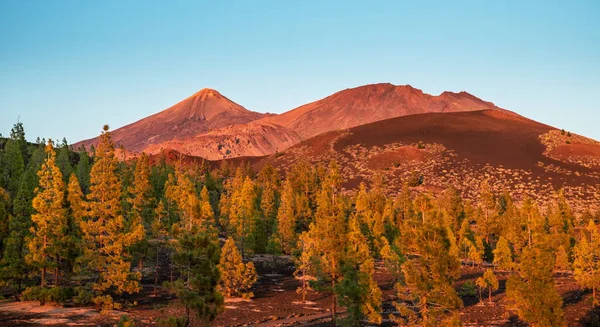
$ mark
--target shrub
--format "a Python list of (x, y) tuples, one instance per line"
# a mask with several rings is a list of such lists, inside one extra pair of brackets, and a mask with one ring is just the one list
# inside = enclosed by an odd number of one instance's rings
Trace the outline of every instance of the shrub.
[(462, 285), (459, 291), (459, 296), (464, 297), (473, 297), (477, 295), (477, 289), (475, 284), (472, 280), (468, 280)]
[(424, 176), (419, 172), (417, 171), (413, 171), (407, 180), (407, 182), (408, 186), (413, 187), (415, 187), (423, 184), (424, 180)]
[(98, 308), (102, 311), (107, 311), (115, 309), (118, 309), (122, 306), (118, 303), (114, 302), (113, 298), (109, 295), (105, 295), (103, 296), (97, 296), (92, 299), (92, 301), (96, 306)]
[(170, 316), (167, 318), (163, 319), (159, 319), (158, 324), (161, 327), (182, 327), (186, 326), (187, 318), (184, 316), (178, 317), (174, 316)]
[(135, 321), (129, 317), (125, 315), (122, 315), (119, 320), (115, 327), (134, 327), (135, 325)]
[(83, 305), (87, 305), (91, 303), (93, 298), (93, 293), (90, 289), (83, 287), (76, 287), (74, 291), (75, 291), (75, 295), (73, 299), (76, 304)]
[(73, 289), (68, 287), (59, 287), (55, 286), (48, 288), (43, 288), (38, 286), (28, 288), (22, 293), (22, 297), (24, 300), (35, 301), (40, 301), (41, 305), (47, 302), (56, 303), (63, 303), (68, 300), (72, 298), (74, 294)]

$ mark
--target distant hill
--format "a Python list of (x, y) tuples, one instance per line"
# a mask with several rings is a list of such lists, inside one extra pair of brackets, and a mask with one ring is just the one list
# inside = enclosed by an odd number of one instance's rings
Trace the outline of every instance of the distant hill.
[(198, 131), (195, 135), (179, 136), (165, 142), (154, 142), (143, 150), (150, 153), (157, 153), (162, 149), (173, 149), (192, 156), (199, 156), (213, 160), (245, 156), (257, 156), (266, 155), (281, 151), (306, 139), (326, 132), (345, 129), (373, 122), (406, 115), (443, 112), (445, 113), (482, 110), (486, 109), (503, 110), (494, 105), (465, 92), (455, 93), (446, 91), (438, 96), (429, 95), (410, 86), (397, 86), (388, 83), (367, 85), (338, 92), (321, 100), (310, 103), (278, 115), (273, 115), (244, 124), (232, 125), (208, 132)]
[(258, 170), (268, 162), (284, 173), (295, 163), (305, 160), (313, 164), (326, 164), (331, 160), (336, 160), (341, 166), (342, 173), (347, 181), (345, 188), (351, 189), (363, 182), (369, 183), (376, 174), (383, 175), (392, 193), (398, 192), (405, 182), (415, 184), (415, 178), (421, 178), (423, 183), (415, 186), (419, 191), (437, 193), (450, 186), (456, 186), (466, 198), (476, 199), (480, 182), (487, 180), (497, 192), (508, 191), (517, 199), (531, 197), (539, 200), (541, 204), (547, 203), (556, 191), (562, 188), (577, 210), (596, 208), (598, 202), (597, 187), (600, 182), (600, 142), (556, 129), (507, 111), (495, 110), (469, 112), (437, 113), (418, 114), (384, 120), (344, 130), (325, 133), (304, 141), (278, 154), (255, 158), (244, 158)]
[[(149, 145), (157, 144), (176, 139), (184, 139), (219, 128), (237, 124), (242, 124), (268, 116), (269, 115), (250, 111), (230, 100), (215, 90), (206, 88), (198, 92), (169, 108), (158, 113), (112, 131), (112, 137), (116, 144), (123, 145), (127, 151), (136, 152), (143, 152)], [(95, 138), (75, 143), (75, 147), (97, 144), (99, 138)]]

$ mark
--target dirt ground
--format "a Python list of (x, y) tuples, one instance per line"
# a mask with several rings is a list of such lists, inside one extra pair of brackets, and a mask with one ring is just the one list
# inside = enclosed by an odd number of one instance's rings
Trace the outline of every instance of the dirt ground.
[[(235, 299), (227, 299), (224, 311), (211, 325), (216, 326), (261, 326), (265, 327), (286, 326), (329, 326), (331, 299), (329, 294), (310, 291), (306, 303), (301, 304), (301, 296), (295, 292), (300, 282), (292, 277), (293, 267), (288, 258), (279, 258), (274, 269), (269, 256), (254, 257), (260, 277), (254, 288), (255, 297), (251, 300)], [(113, 326), (121, 316), (126, 315), (135, 320), (136, 326), (158, 326), (161, 318), (183, 314), (183, 309), (179, 303), (164, 292), (155, 298), (151, 296), (153, 287), (148, 283), (138, 298), (138, 305), (130, 309), (100, 313), (92, 307), (75, 307), (52, 305), (40, 306), (38, 302), (17, 302), (6, 300), (0, 302), (0, 326)], [(463, 297), (464, 307), (459, 313), (464, 326), (528, 326), (516, 318), (507, 308), (508, 303), (505, 297), (505, 282), (508, 274), (498, 273), (501, 288), (493, 294), (492, 303), (485, 302), (481, 305), (477, 296)], [(570, 274), (557, 274), (555, 277), (559, 291), (563, 297), (567, 326), (600, 326), (600, 310), (591, 313), (590, 293), (581, 292)], [(378, 263), (375, 277), (383, 291), (384, 326), (392, 326), (389, 316), (394, 312), (393, 302), (395, 294), (392, 277), (382, 265)], [(483, 269), (464, 266), (461, 279), (457, 283), (457, 288), (470, 279), (475, 279), (482, 274)], [(196, 321), (194, 325), (201, 326), (200, 322)]]

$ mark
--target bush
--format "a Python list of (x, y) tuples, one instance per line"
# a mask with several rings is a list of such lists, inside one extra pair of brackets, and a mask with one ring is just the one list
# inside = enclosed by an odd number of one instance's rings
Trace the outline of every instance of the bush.
[(417, 145), (417, 148), (420, 149), (425, 149), (425, 146), (420, 140)]
[(408, 186), (413, 187), (415, 187), (423, 184), (424, 180), (424, 176), (419, 172), (417, 171), (413, 171), (407, 180), (407, 182)]
[(96, 306), (98, 308), (102, 311), (107, 311), (115, 309), (120, 309), (121, 305), (118, 303), (114, 302), (113, 298), (109, 295), (104, 295), (106, 296), (97, 296), (92, 299), (92, 301)]
[(127, 316), (126, 315), (122, 315), (119, 320), (115, 327), (134, 327), (135, 325), (135, 321)]
[(159, 319), (158, 324), (161, 327), (182, 327), (186, 326), (186, 324), (187, 320), (185, 316), (178, 317), (174, 316), (169, 316), (168, 318), (164, 319)]
[(93, 298), (93, 293), (90, 289), (83, 287), (76, 287), (75, 290), (75, 295), (73, 299), (76, 304), (83, 305), (87, 305), (91, 303)]
[(73, 297), (74, 293), (73, 289), (69, 287), (61, 287), (55, 286), (48, 288), (43, 288), (38, 286), (28, 288), (22, 293), (22, 297), (24, 300), (35, 301), (40, 301), (41, 304), (45, 304), (46, 302), (55, 303), (63, 303)]
[(475, 284), (472, 280), (468, 280), (462, 285), (458, 293), (460, 297), (473, 297), (477, 295), (477, 289)]

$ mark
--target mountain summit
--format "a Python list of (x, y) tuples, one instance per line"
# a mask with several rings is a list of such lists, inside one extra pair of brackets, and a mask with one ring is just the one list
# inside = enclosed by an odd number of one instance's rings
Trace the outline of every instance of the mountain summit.
[(466, 92), (455, 93), (446, 91), (437, 97), (426, 93), (409, 85), (395, 85), (388, 83), (380, 83), (361, 86), (340, 91), (320, 100), (302, 106), (277, 116), (265, 118), (271, 122), (286, 127), (296, 132), (300, 137), (304, 139), (330, 131), (349, 128), (373, 122), (401, 116), (426, 113), (475, 111), (489, 109), (500, 109), (492, 103), (484, 101)]
[[(166, 110), (114, 131), (113, 138), (116, 144), (121, 144), (129, 151), (156, 154), (162, 150), (171, 149), (192, 156), (198, 156), (211, 160), (237, 157), (266, 155), (281, 151), (310, 138), (328, 132), (342, 130), (387, 119), (410, 115), (430, 113), (446, 113), (491, 110), (505, 111), (490, 102), (484, 101), (466, 92), (444, 92), (437, 96), (428, 94), (409, 85), (395, 85), (388, 83), (380, 83), (361, 86), (340, 91), (317, 101), (312, 102), (278, 115), (264, 114), (250, 111), (230, 100), (215, 90), (207, 88), (201, 90)], [(97, 139), (82, 141), (75, 145), (96, 143)]]
[[(112, 137), (116, 144), (122, 145), (129, 151), (142, 152), (148, 145), (166, 142), (176, 139), (184, 139), (213, 130), (236, 124), (244, 124), (264, 117), (269, 115), (251, 111), (232, 101), (214, 89), (204, 88), (169, 108), (158, 113), (112, 131)], [(97, 144), (98, 138), (78, 142), (75, 146)]]

